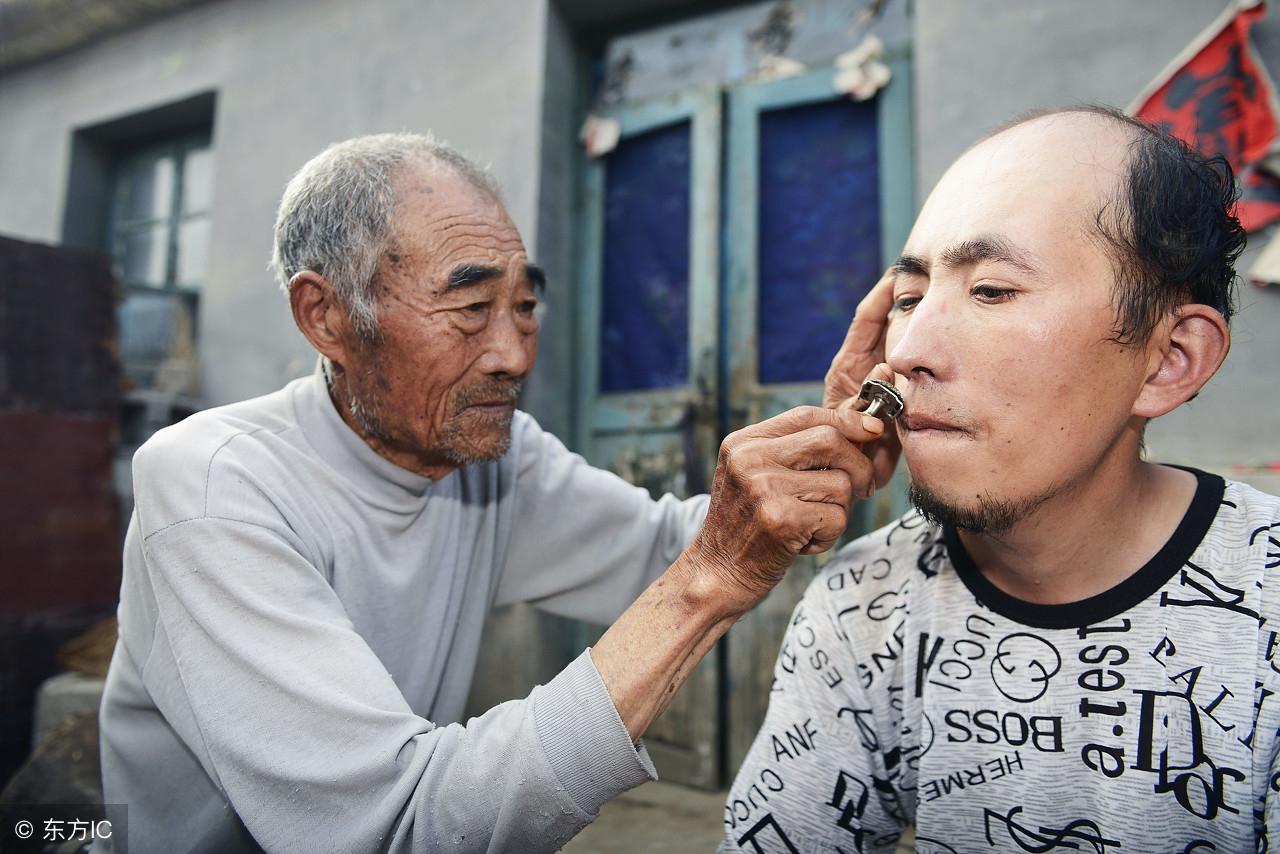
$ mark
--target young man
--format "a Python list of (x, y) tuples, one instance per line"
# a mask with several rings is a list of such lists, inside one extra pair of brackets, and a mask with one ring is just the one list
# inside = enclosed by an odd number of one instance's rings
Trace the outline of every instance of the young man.
[[(768, 716), (728, 798), (724, 851), (890, 851), (905, 825), (917, 826), (917, 851), (1265, 851), (1267, 832), (1279, 828), (1277, 619), (1280, 615), (1280, 500), (1210, 474), (1148, 463), (1141, 456), (1144, 425), (1194, 397), (1228, 353), (1233, 262), (1243, 245), (1229, 172), (1163, 133), (1105, 109), (1079, 108), (1021, 120), (978, 143), (951, 167), (925, 204), (902, 256), (860, 308), (855, 329), (883, 325), (883, 353), (907, 404), (897, 427), (918, 511), (848, 546), (814, 581), (796, 610), (780, 652)], [(858, 382), (868, 367), (853, 360), (833, 367)]]

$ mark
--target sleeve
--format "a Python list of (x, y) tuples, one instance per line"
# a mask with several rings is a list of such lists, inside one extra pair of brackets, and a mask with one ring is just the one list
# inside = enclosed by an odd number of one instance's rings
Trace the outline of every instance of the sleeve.
[(505, 703), (464, 724), (439, 727), (413, 713), (377, 657), (354, 629), (332, 589), (281, 531), (241, 521), (205, 518), (175, 523), (151, 535), (144, 543), (145, 567), (155, 596), (156, 630), (143, 670), (144, 683), (158, 706), (262, 847), (271, 851), (554, 851), (591, 820), (603, 802), (657, 775), (643, 750), (634, 747), (587, 653), (526, 699)]
[[(1255, 825), (1262, 824), (1257, 830), (1258, 836), (1257, 851), (1261, 854), (1271, 850), (1271, 840), (1280, 840), (1280, 754), (1280, 738), (1272, 738), (1262, 772), (1263, 791), (1258, 798), (1259, 806), (1255, 814)], [(1271, 733), (1277, 733), (1275, 715), (1269, 715), (1273, 719)], [(1255, 725), (1255, 735), (1258, 727), (1264, 724), (1260, 719)], [(1270, 694), (1262, 695), (1263, 690), (1260, 686), (1259, 692), (1264, 698)]]
[(858, 682), (856, 661), (844, 632), (823, 599), (825, 591), (815, 582), (795, 609), (776, 664), (766, 717), (727, 796), (721, 852), (770, 852), (833, 851), (892, 852), (906, 824), (901, 793), (891, 782), (882, 757), (892, 752), (899, 735), (879, 721)]
[(550, 613), (602, 624), (612, 623), (659, 574), (672, 564), (701, 528), (709, 498), (702, 494), (682, 501), (669, 493), (655, 502), (644, 488), (630, 484), (611, 472), (590, 466), (582, 457), (567, 450), (560, 441), (526, 417), (522, 427), (512, 531), (497, 591), (496, 606), (525, 600)]
[[(1272, 531), (1280, 532), (1280, 521), (1263, 520), (1264, 524), (1252, 532), (1254, 541), (1268, 544), (1258, 552), (1275, 549), (1274, 553), (1260, 553), (1261, 573), (1259, 611), (1262, 617), (1258, 635), (1258, 646), (1252, 721), (1253, 727), (1245, 742), (1253, 752), (1254, 805), (1254, 825), (1260, 853), (1274, 850), (1280, 838), (1280, 572), (1280, 538), (1273, 537)], [(1280, 506), (1273, 506), (1271, 519), (1280, 518)]]

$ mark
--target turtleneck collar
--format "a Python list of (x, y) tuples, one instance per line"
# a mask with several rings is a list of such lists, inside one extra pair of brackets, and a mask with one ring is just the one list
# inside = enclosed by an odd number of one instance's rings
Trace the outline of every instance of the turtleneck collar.
[[(437, 481), (401, 467), (377, 454), (342, 418), (330, 397), (320, 361), (312, 375), (297, 381), (294, 390), (294, 409), (299, 423), (308, 440), (332, 467), (357, 484), (369, 484), (376, 490), (380, 487), (390, 491), (389, 497), (422, 497)], [(441, 480), (446, 480), (457, 473), (453, 472)]]

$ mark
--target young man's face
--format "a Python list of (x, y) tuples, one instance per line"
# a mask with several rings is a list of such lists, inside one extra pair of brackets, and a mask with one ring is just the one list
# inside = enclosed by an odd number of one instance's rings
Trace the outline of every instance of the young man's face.
[(1112, 303), (1112, 261), (1090, 227), (1101, 206), (1115, 197), (1128, 151), (1127, 132), (1090, 115), (1064, 114), (1031, 121), (986, 141), (964, 155), (941, 180), (921, 212), (899, 262), (887, 339), (887, 358), (908, 403), (899, 428), (913, 486), (955, 518), (972, 517), (967, 528), (999, 530), (1122, 454), (1135, 455), (1142, 422), (1131, 413), (1147, 370), (1146, 348), (1114, 344), (1116, 310)]
[(376, 280), (379, 329), (373, 340), (354, 339), (345, 368), (347, 395), (353, 400), (355, 425), (367, 439), (404, 466), (424, 472), (499, 457), (507, 450), (518, 387), (534, 365), (539, 324), (534, 312), (541, 273), (529, 264), (521, 238), (502, 205), (456, 175), (439, 168), (406, 163), (396, 177), (398, 200), (394, 222), (394, 238), (379, 266)]

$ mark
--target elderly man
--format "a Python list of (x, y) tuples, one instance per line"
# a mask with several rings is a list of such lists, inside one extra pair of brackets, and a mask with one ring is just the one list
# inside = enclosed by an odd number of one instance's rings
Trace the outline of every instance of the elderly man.
[(1104, 108), (1076, 108), (1023, 119), (971, 147), (942, 178), (921, 211), (901, 258), (859, 309), (861, 335), (882, 327), (884, 352), (907, 406), (897, 425), (917, 511), (849, 545), (812, 583), (792, 619), (778, 659), (770, 709), (726, 804), (724, 851), (889, 851), (907, 824), (915, 824), (919, 851), (1261, 851), (1280, 827), (1280, 709), (1276, 622), (1280, 615), (1280, 499), (1204, 472), (1146, 463), (1141, 454), (1145, 424), (1194, 397), (1228, 353), (1233, 262), (1243, 245), (1230, 172), (1159, 131)]
[[(723, 445), (710, 498), (650, 500), (647, 493), (587, 464), (514, 408), (519, 385), (534, 365), (541, 279), (487, 176), (454, 151), (420, 135), (383, 135), (339, 143), (305, 166), (288, 186), (277, 221), (275, 264), (299, 329), (322, 357), (319, 371), (265, 397), (207, 411), (157, 434), (134, 457), (136, 505), (125, 546), (120, 631), (101, 713), (105, 800), (128, 807), (130, 851), (551, 851), (561, 846), (614, 795), (656, 776), (639, 738), (718, 637), (771, 588), (797, 554), (825, 550), (842, 534), (851, 498), (872, 490), (871, 464), (855, 444), (877, 439), (881, 423), (858, 413), (804, 407), (733, 435)], [(493, 605), (526, 600), (558, 614), (614, 624), (595, 646), (533, 694), (461, 723), (486, 611)]]

